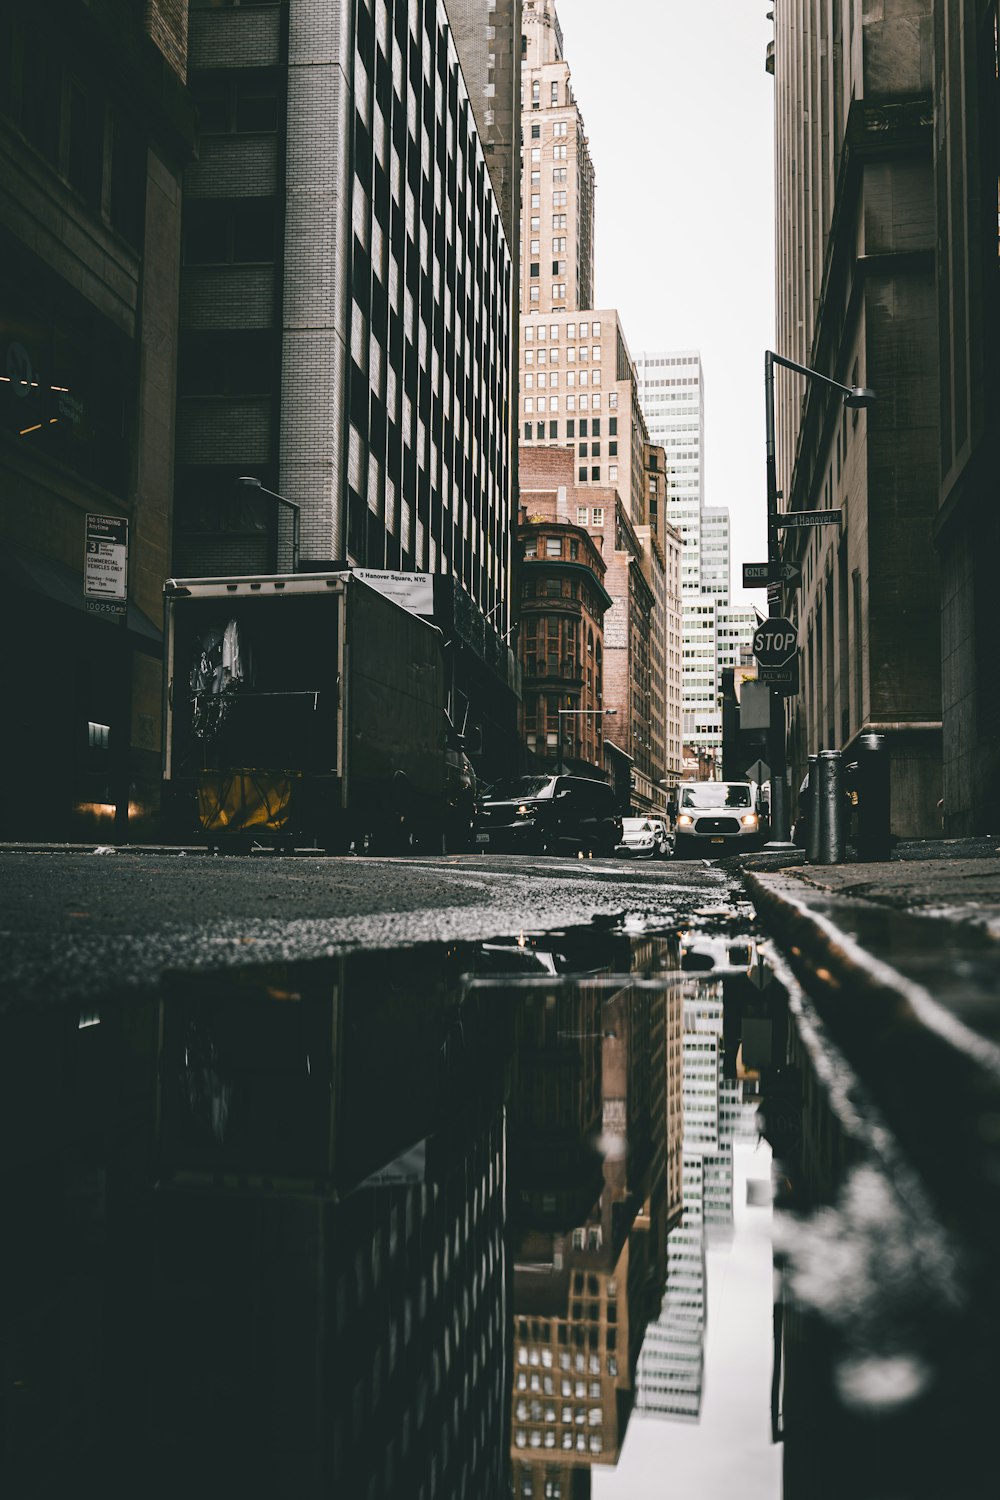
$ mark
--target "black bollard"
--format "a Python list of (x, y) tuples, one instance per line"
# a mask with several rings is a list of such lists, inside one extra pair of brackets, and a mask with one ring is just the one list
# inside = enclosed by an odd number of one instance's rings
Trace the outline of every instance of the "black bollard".
[(846, 848), (846, 835), (842, 764), (840, 751), (825, 750), (818, 753), (817, 770), (816, 807), (819, 844), (817, 864), (834, 864), (843, 862)]
[(884, 736), (876, 733), (867, 733), (860, 736), (857, 746), (856, 783), (858, 799), (857, 852), (860, 861), (880, 861), (889, 859), (891, 845), (890, 822), (891, 799), (890, 782), (891, 763)]
[(805, 821), (806, 835), (805, 848), (807, 861), (816, 864), (819, 860), (819, 823), (817, 790), (818, 784), (818, 754), (808, 754), (808, 784), (804, 794), (805, 802)]

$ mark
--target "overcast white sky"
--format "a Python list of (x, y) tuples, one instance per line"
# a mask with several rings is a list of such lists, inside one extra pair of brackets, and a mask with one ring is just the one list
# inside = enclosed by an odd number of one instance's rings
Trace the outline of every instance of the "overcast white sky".
[(742, 592), (740, 563), (766, 559), (763, 357), (774, 341), (773, 81), (764, 66), (767, 42), (774, 37), (763, 0), (556, 0), (576, 96), (585, 121), (596, 171), (596, 305), (619, 309), (630, 349), (700, 349), (705, 377), (706, 503), (731, 508), (733, 599), (766, 607), (763, 591)]

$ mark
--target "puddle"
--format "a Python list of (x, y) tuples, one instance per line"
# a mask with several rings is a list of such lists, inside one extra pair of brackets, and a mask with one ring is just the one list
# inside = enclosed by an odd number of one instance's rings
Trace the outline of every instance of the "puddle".
[[(40, 1500), (99, 1488), (103, 1496), (353, 1495), (390, 1500), (659, 1495), (666, 1474), (704, 1500), (745, 1489), (762, 1499), (782, 1494), (782, 1427), (796, 1409), (788, 1380), (803, 1363), (781, 1358), (772, 1390), (773, 1327), (782, 1353), (794, 1342), (773, 1313), (770, 1140), (803, 1267), (830, 1228), (819, 1193), (804, 1193), (813, 1132), (829, 1129), (805, 1095), (785, 998), (742, 908), (705, 909), (681, 929), (602, 922), (561, 932), (170, 976), (154, 991), (103, 996), (70, 1009), (19, 1009), (0, 1022), (0, 1161), (4, 1198), (0, 1324), (6, 1331), (2, 1408), (4, 1493)], [(927, 1355), (876, 1337), (831, 1367), (844, 1387), (841, 1405), (889, 1408), (924, 1390)], [(781, 1250), (796, 1308), (809, 1304), (809, 1278), (787, 1245)], [(858, 1232), (856, 1263), (865, 1272), (868, 1241)]]

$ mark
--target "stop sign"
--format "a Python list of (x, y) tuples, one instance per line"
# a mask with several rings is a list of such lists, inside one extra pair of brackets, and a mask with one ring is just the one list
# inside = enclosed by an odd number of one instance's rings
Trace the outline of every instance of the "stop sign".
[(764, 667), (782, 667), (793, 659), (797, 648), (797, 635), (795, 627), (786, 618), (774, 617), (766, 620), (759, 626), (753, 637), (753, 652), (759, 664)]

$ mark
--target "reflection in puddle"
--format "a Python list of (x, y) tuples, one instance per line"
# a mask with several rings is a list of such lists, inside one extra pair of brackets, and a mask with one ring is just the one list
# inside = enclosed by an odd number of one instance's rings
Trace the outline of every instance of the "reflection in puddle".
[[(102, 1495), (353, 1495), (401, 1500), (589, 1495), (593, 1469), (612, 1470), (630, 1439), (632, 1414), (697, 1423), (712, 1376), (705, 1345), (713, 1247), (734, 1244), (734, 1148), (753, 1137), (762, 1082), (781, 1070), (786, 1048), (783, 994), (750, 942), (594, 927), (545, 937), (400, 951), (171, 979), (150, 995), (108, 996), (88, 1011), (14, 1012), (1, 1023), (5, 1220), (0, 1309), (7, 1334), (2, 1401), (6, 1493), (40, 1499), (99, 1488)], [(742, 1450), (724, 1487), (696, 1490), (711, 1500), (748, 1472), (754, 1457)], [(657, 1463), (670, 1464), (671, 1423), (644, 1422), (660, 1434)], [(767, 1388), (749, 1395), (763, 1414), (759, 1449), (767, 1456)]]

